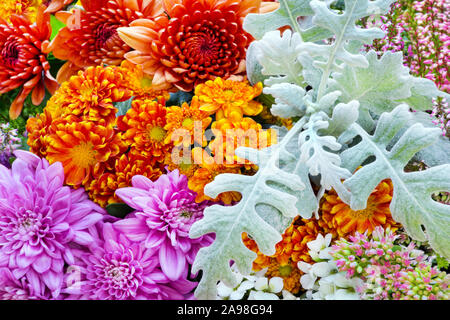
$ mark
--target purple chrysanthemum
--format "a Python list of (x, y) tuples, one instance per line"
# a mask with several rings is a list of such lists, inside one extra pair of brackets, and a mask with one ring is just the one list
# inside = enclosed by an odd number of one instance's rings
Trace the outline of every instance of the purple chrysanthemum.
[(208, 202), (195, 203), (196, 193), (189, 189), (187, 177), (179, 174), (178, 169), (161, 176), (155, 183), (143, 176), (133, 176), (132, 181), (133, 187), (118, 189), (116, 193), (124, 202), (136, 210), (125, 219), (115, 223), (115, 227), (121, 231), (132, 241), (143, 241), (147, 248), (155, 248), (159, 253), (159, 257), (162, 270), (171, 280), (176, 280), (182, 275), (188, 264), (192, 264), (198, 251), (201, 247), (208, 246), (212, 241), (212, 235), (207, 235), (197, 239), (189, 239), (189, 231), (193, 223), (202, 218), (204, 209), (208, 206)]
[(49, 298), (37, 295), (33, 292), (34, 290), (25, 277), (19, 280), (14, 277), (14, 276), (8, 268), (0, 268), (0, 300), (33, 300), (44, 299)]
[(78, 277), (78, 281), (65, 281), (71, 284), (63, 292), (69, 294), (69, 299), (95, 300), (179, 300), (191, 298), (191, 292), (197, 283), (187, 281), (187, 272), (184, 273), (182, 278), (172, 281), (163, 273), (159, 266), (159, 260), (154, 249), (146, 248), (143, 243), (132, 242), (120, 232), (115, 229), (111, 223), (104, 223), (99, 229), (98, 237), (103, 240), (100, 246), (90, 248), (90, 253), (83, 252), (77, 256), (76, 263), (70, 266), (72, 273), (68, 276), (73, 280)]
[(19, 150), (15, 152), (16, 159), (10, 169), (0, 165), (0, 267), (7, 267), (17, 281), (29, 283), (30, 295), (37, 296), (51, 295), (54, 299), (59, 296), (63, 283), (64, 263), (70, 264), (74, 263), (73, 247), (88, 246), (93, 245), (96, 241), (87, 230), (105, 217), (105, 211), (89, 199), (83, 189), (73, 190), (63, 185), (64, 179), (64, 171), (61, 163), (49, 164), (45, 159), (41, 159), (31, 153)]

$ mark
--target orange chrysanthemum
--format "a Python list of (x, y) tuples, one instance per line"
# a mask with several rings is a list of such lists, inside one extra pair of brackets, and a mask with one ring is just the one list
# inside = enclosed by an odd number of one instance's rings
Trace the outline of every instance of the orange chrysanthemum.
[(109, 168), (110, 159), (115, 156), (126, 151), (126, 145), (121, 141), (117, 132), (114, 128), (101, 122), (81, 121), (78, 122), (76, 117), (72, 116), (61, 120), (53, 122), (50, 128), (50, 133), (47, 138), (48, 145), (46, 151), (46, 157), (50, 163), (61, 162), (64, 168), (66, 184), (74, 186), (88, 185), (91, 180), (102, 173)]
[(50, 66), (47, 60), (47, 55), (43, 53), (42, 48), (43, 44), (48, 40), (51, 34), (50, 19), (49, 14), (44, 13), (45, 6), (41, 6), (38, 10), (36, 22), (32, 24), (25, 16), (11, 15), (9, 24), (0, 17), (0, 95), (22, 86), (21, 90), (11, 105), (9, 114), (11, 119), (16, 119), (20, 114), (26, 97), (31, 93), (32, 103), (37, 106), (43, 101), (45, 94), (45, 87), (52, 95), (56, 90), (58, 86), (56, 81), (49, 72)]
[(120, 66), (120, 71), (125, 75), (125, 79), (126, 85), (129, 89), (133, 91), (135, 97), (141, 98), (152, 99), (162, 99), (169, 100), (170, 96), (169, 92), (165, 90), (155, 90), (152, 86), (152, 78), (143, 72), (142, 66), (138, 66), (133, 64), (126, 60), (124, 60)]
[(300, 290), (301, 287), (300, 282), (300, 278), (304, 273), (298, 268), (296, 263), (290, 261), (286, 263), (280, 263), (275, 259), (271, 257), (270, 263), (266, 272), (264, 276), (268, 278), (277, 277), (281, 277), (283, 280), (283, 289), (288, 291), (293, 294), (297, 294)]
[(124, 54), (132, 49), (122, 41), (117, 33), (117, 28), (129, 26), (132, 21), (142, 18), (152, 18), (163, 13), (160, 1), (154, 0), (98, 0), (94, 1), (82, 0), (82, 5), (85, 10), (75, 10), (71, 12), (59, 12), (56, 16), (67, 25), (59, 31), (55, 38), (47, 48), (47, 52), (52, 51), (55, 57), (68, 62), (59, 70), (57, 77), (58, 82), (62, 83), (79, 70), (84, 68), (103, 64), (110, 65), (119, 65), (124, 59)]
[(199, 83), (219, 77), (227, 78), (245, 71), (245, 62), (246, 50), (251, 41), (251, 37), (242, 28), (243, 19), (249, 13), (259, 11), (262, 0), (163, 0), (163, 7), (167, 15), (159, 17), (153, 20), (139, 20), (134, 22), (128, 27), (118, 29), (120, 37), (130, 46), (136, 50), (125, 55), (127, 59), (136, 64), (143, 65), (144, 71), (153, 77), (153, 87), (166, 89), (173, 86), (185, 91), (191, 91)]
[(28, 134), (28, 138), (27, 143), (30, 148), (30, 151), (42, 158), (45, 158), (46, 154), (47, 146), (47, 137), (50, 125), (52, 124), (53, 119), (50, 112), (44, 108), (44, 112), (36, 117), (30, 117), (27, 122), (26, 126), (26, 130)]
[(119, 198), (114, 194), (117, 189), (131, 186), (131, 180), (134, 175), (142, 175), (154, 181), (161, 176), (163, 172), (163, 167), (152, 165), (146, 158), (128, 153), (122, 155), (116, 159), (114, 169), (112, 172), (105, 172), (97, 178), (93, 180), (87, 188), (90, 198), (104, 208), (109, 204), (114, 203), (121, 202), (120, 198)]
[(168, 133), (166, 140), (168, 142), (172, 141), (176, 147), (182, 144), (187, 147), (195, 142), (204, 147), (207, 143), (203, 133), (210, 124), (212, 120), (206, 112), (200, 110), (198, 98), (194, 96), (190, 104), (184, 102), (181, 107), (175, 106), (168, 108), (166, 119), (167, 119), (167, 123), (165, 129)]
[(211, 127), (213, 134), (214, 132), (215, 139), (210, 142), (209, 148), (214, 155), (216, 160), (223, 157), (223, 161), (221, 162), (229, 166), (233, 166), (245, 164), (247, 166), (255, 166), (247, 160), (239, 158), (235, 154), (235, 150), (239, 147), (249, 147), (255, 149), (261, 149), (277, 143), (276, 138), (276, 133), (271, 130), (263, 130), (261, 125), (251, 118), (244, 117), (239, 121), (232, 121), (226, 118), (213, 122)]
[(381, 226), (384, 228), (389, 228), (394, 231), (401, 226), (393, 220), (389, 208), (393, 193), (393, 186), (391, 180), (383, 180), (376, 188), (368, 198), (366, 209), (355, 211), (351, 209), (349, 205), (345, 204), (339, 197), (334, 190), (328, 191), (323, 197), (321, 201), (321, 216), (320, 223), (327, 233), (331, 233), (340, 237), (345, 237), (356, 232), (363, 233), (367, 231), (369, 235), (374, 230), (376, 226)]
[(134, 99), (132, 105), (125, 115), (117, 118), (117, 125), (122, 132), (121, 137), (131, 149), (131, 153), (139, 154), (150, 159), (154, 162), (163, 162), (166, 153), (170, 152), (173, 144), (166, 142), (167, 134), (168, 134), (165, 128), (166, 124), (166, 115), (165, 100), (158, 101), (146, 99)]
[(249, 85), (247, 81), (243, 82), (228, 80), (224, 80), (220, 78), (217, 78), (213, 81), (207, 81), (206, 83), (198, 85), (195, 89), (195, 94), (199, 97), (200, 103), (200, 109), (215, 115), (217, 120), (225, 118), (235, 121), (239, 121), (242, 119), (243, 115), (252, 116), (258, 115), (263, 109), (262, 103), (252, 100), (262, 93), (262, 83), (256, 83), (253, 87)]
[(296, 263), (300, 261), (310, 262), (312, 261), (308, 251), (307, 243), (315, 239), (319, 233), (324, 233), (318, 222), (315, 218), (309, 219), (302, 219), (298, 217), (292, 223), (285, 231), (282, 236), (282, 240), (276, 245), (276, 253), (271, 256), (266, 256), (259, 251), (255, 241), (251, 239), (244, 233), (242, 237), (245, 245), (253, 251), (257, 253), (257, 257), (253, 263), (253, 270), (258, 271), (268, 267), (273, 259), (274, 259), (280, 264), (284, 265), (290, 262)]
[(37, 15), (38, 9), (42, 3), (42, 0), (2, 0), (0, 7), (0, 17), (8, 21), (13, 14), (21, 16), (25, 16), (29, 21), (34, 22), (36, 21), (36, 17)]
[(205, 200), (221, 201), (226, 204), (230, 204), (238, 201), (242, 198), (239, 192), (226, 192), (219, 194), (214, 200), (204, 194), (204, 189), (205, 185), (213, 181), (216, 176), (223, 173), (231, 173), (240, 174), (240, 167), (228, 167), (222, 164), (219, 164), (201, 148), (194, 148), (192, 152), (194, 163), (199, 166), (195, 171), (191, 178), (188, 180), (188, 188), (197, 193), (196, 202), (201, 202)]

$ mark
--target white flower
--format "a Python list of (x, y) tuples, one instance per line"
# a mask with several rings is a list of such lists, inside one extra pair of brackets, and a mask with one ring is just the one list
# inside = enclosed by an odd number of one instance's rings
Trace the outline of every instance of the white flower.
[(312, 251), (318, 252), (325, 248), (329, 246), (331, 242), (332, 236), (331, 234), (327, 234), (324, 238), (322, 235), (323, 234), (318, 234), (316, 240), (311, 241), (307, 243), (308, 248)]
[(305, 263), (307, 262), (299, 261), (297, 264), (298, 268), (303, 272), (305, 273), (309, 273), (311, 269), (311, 264)]
[(234, 289), (227, 286), (222, 282), (218, 282), (220, 283), (217, 286), (217, 293), (220, 298), (226, 298), (230, 296)]
[(249, 296), (249, 300), (279, 300), (279, 297), (276, 295), (275, 294), (261, 291), (251, 291)]
[(315, 276), (320, 277), (322, 278), (327, 276), (331, 274), (329, 273), (335, 268), (327, 262), (319, 262), (314, 264), (313, 264), (310, 270), (310, 273), (313, 273)]
[(268, 279), (264, 277), (260, 277), (262, 278), (258, 278), (255, 282), (255, 289), (259, 291), (262, 291), (268, 289)]
[(313, 289), (317, 277), (312, 274), (307, 273), (302, 276), (301, 275), (300, 282), (302, 287), (307, 290)]
[(269, 291), (273, 293), (278, 293), (282, 291), (284, 285), (283, 283), (283, 279), (280, 277), (274, 277), (269, 280)]

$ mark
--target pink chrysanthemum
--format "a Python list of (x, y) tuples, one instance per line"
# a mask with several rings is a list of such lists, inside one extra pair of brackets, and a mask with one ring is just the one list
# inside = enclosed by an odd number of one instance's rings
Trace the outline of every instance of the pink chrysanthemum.
[(0, 268), (0, 300), (32, 300), (45, 299), (45, 297), (42, 297), (31, 292), (35, 291), (25, 278), (18, 280), (14, 276), (8, 268)]
[(123, 201), (136, 210), (125, 219), (115, 223), (115, 227), (124, 233), (130, 240), (144, 243), (147, 248), (155, 248), (159, 253), (159, 258), (162, 269), (169, 279), (174, 280), (179, 279), (187, 268), (188, 264), (192, 264), (198, 251), (201, 247), (208, 246), (212, 241), (212, 235), (207, 235), (197, 239), (190, 239), (188, 234), (192, 224), (203, 217), (203, 210), (209, 205), (207, 201), (200, 203), (195, 202), (196, 193), (189, 189), (187, 177), (179, 174), (178, 169), (161, 176), (155, 183), (143, 176), (134, 176), (132, 180), (133, 187), (118, 189), (116, 193)]
[(90, 246), (96, 241), (86, 230), (104, 218), (105, 213), (100, 207), (89, 200), (83, 189), (74, 191), (63, 185), (64, 179), (64, 173), (62, 165), (58, 162), (50, 166), (46, 160), (24, 151), (14, 151), (17, 158), (10, 169), (0, 165), (0, 267), (5, 267), (9, 269), (16, 280), (22, 283), (26, 281), (29, 285), (30, 295), (37, 296), (51, 296), (55, 298), (59, 296), (63, 283), (64, 263), (74, 263), (74, 257), (71, 248), (75, 246)]
[(104, 240), (100, 246), (92, 247), (89, 253), (84, 252), (77, 256), (77, 262), (71, 266), (72, 274), (78, 273), (80, 279), (71, 283), (63, 292), (70, 295), (68, 299), (125, 300), (182, 300), (191, 297), (190, 293), (197, 283), (187, 281), (187, 270), (179, 280), (172, 281), (162, 272), (159, 266), (159, 262), (154, 249), (146, 248), (143, 243), (132, 242), (120, 232), (115, 229), (111, 223), (99, 224), (98, 237)]

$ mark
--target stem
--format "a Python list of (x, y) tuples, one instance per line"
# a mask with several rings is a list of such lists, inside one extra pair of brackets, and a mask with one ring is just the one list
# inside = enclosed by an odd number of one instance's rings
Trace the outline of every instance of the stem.
[(301, 36), (301, 31), (299, 27), (297, 19), (293, 16), (291, 11), (290, 11), (286, 0), (280, 0), (280, 6), (283, 5), (284, 5), (291, 21), (291, 24), (295, 32), (297, 32), (300, 36), (301, 40), (303, 41), (302, 37)]
[(357, 2), (355, 2), (352, 8), (348, 11), (346, 9), (346, 15), (349, 11), (348, 18), (345, 24), (342, 32), (339, 36), (335, 41), (334, 44), (333, 49), (329, 58), (325, 69), (324, 70), (318, 90), (317, 99), (317, 103), (323, 97), (326, 87), (327, 82), (329, 78), (331, 70), (331, 67), (334, 62), (337, 51), (340, 47), (343, 41), (344, 35), (353, 13), (357, 4)]

